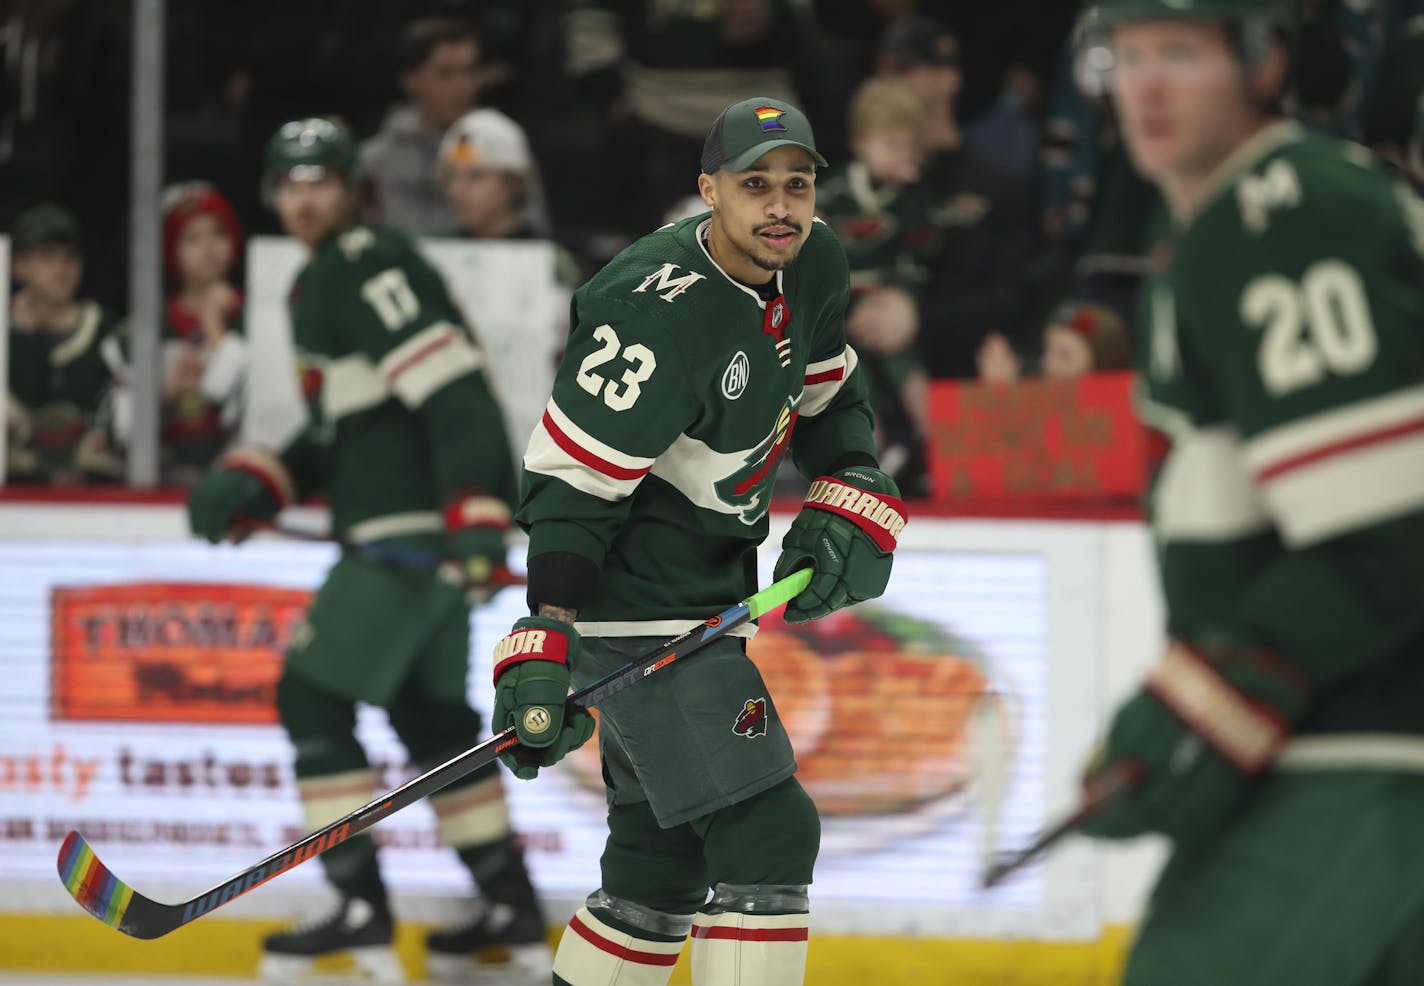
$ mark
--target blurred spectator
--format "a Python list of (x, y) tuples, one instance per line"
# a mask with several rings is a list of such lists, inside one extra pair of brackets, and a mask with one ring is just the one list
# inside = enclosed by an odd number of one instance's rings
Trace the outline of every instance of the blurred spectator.
[(1364, 115), (1363, 142), (1395, 170), (1418, 185), (1424, 181), (1424, 176), (1410, 160), (1410, 144), (1415, 137), (1420, 113), (1424, 108), (1424, 15), (1407, 21), (1390, 41), (1380, 61), (1374, 89)]
[(14, 280), (19, 289), (11, 299), (9, 343), (7, 426), (7, 474), (11, 481), (69, 486), (121, 480), (124, 466), (96, 425), (96, 417), (120, 363), (115, 343), (116, 319), (94, 302), (77, 298), (84, 265), (82, 230), (71, 213), (50, 203), (23, 211), (10, 229)]
[(1026, 333), (1023, 285), (1032, 242), (1031, 217), (1024, 185), (967, 147), (956, 118), (955, 103), (961, 84), (959, 42), (936, 21), (911, 16), (891, 23), (881, 40), (879, 76), (902, 80), (918, 93), (926, 108), (928, 155), (924, 174), (936, 197), (929, 218), (940, 230), (940, 246), (931, 262), (928, 283), (920, 305), (920, 348), (932, 377), (968, 377), (976, 374), (976, 352), (992, 337), (1000, 337), (994, 344), (1021, 344)]
[(1111, 58), (1105, 48), (1068, 42), (1065, 46), (1050, 93), (1040, 171), (1041, 227), (1045, 247), (1035, 272), (1034, 296), (1046, 300), (1034, 317), (1041, 318), (1055, 299), (1070, 295), (1110, 305), (1131, 325), (1139, 285), (1147, 270), (1156, 221), (1165, 215), (1159, 192), (1136, 172), (1119, 137), (1117, 124), (1105, 99), (1106, 74), (1101, 59)]
[(669, 4), (660, 0), (571, 0), (566, 26), (566, 69), (587, 98), (608, 109), (595, 146), (587, 147), (585, 174), (579, 177), (580, 188), (587, 188), (587, 170), (608, 168), (608, 160), (620, 161), (607, 191), (589, 196), (587, 207), (614, 206), (596, 217), (633, 237), (655, 227), (663, 213), (684, 197), (695, 180), (704, 138), (713, 121), (728, 104), (754, 97), (794, 100), (792, 68), (800, 50), (801, 32), (792, 0), (720, 0), (716, 2)]
[(433, 18), (414, 22), (403, 35), (398, 58), (399, 83), (410, 101), (391, 110), (379, 132), (361, 145), (359, 162), (369, 196), (368, 218), (382, 219), (414, 235), (433, 233), (449, 227), (450, 218), (445, 196), (436, 176), (440, 144), (445, 132), (474, 105), (480, 85), (478, 40), (468, 22), (451, 18)]
[(453, 235), (479, 239), (511, 239), (548, 238), (550, 232), (541, 179), (525, 134), (516, 122), (495, 109), (477, 109), (460, 118), (446, 133), (440, 146), (437, 172), (454, 222)]
[(860, 364), (869, 381), (876, 418), (881, 466), (909, 496), (928, 493), (924, 447), (927, 412), (928, 378), (915, 344), (919, 328), (918, 300), (939, 243), (939, 231), (930, 218), (936, 195), (920, 174), (926, 154), (926, 120), (923, 103), (914, 89), (897, 80), (873, 78), (859, 86), (850, 105), (848, 135), (855, 159), (842, 169), (831, 168), (817, 186), (818, 211), (837, 233), (848, 254), (852, 298), (846, 321), (846, 336), (861, 357)]
[(1052, 379), (1072, 379), (1089, 373), (1126, 370), (1132, 366), (1131, 344), (1125, 322), (1113, 309), (1105, 306), (1079, 302), (1070, 302), (1063, 305), (1050, 317), (1043, 333), (1043, 351), (1040, 368), (1042, 375)]
[(162, 434), (164, 482), (190, 486), (230, 443), (239, 426), (247, 361), (243, 330), (243, 296), (229, 281), (242, 244), (242, 235), (229, 201), (210, 185), (197, 181), (170, 187), (164, 195), (163, 242), (165, 273), (173, 290), (165, 310), (162, 358)]

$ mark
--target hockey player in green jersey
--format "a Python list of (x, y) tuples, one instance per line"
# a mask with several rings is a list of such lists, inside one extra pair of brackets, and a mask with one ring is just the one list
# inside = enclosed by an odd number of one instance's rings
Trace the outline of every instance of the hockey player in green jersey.
[(1142, 773), (1137, 784), (1082, 827), (1104, 839), (1163, 832), (1174, 844), (1125, 969), (1128, 986), (1417, 986), (1424, 978), (1424, 466), (1424, 207), (1363, 149), (1307, 133), (1271, 114), (1285, 74), (1291, 0), (1098, 0), (1087, 15), (1103, 46), (1089, 62), (1112, 61), (1110, 85), (1126, 141), (1139, 169), (1160, 188), (1172, 214), (1161, 266), (1144, 288), (1142, 349), (1138, 355), (1142, 416), (1165, 440), (1148, 502), (1166, 604), (1168, 644), (1142, 688), (1119, 708), (1085, 781), (1090, 791), (1133, 762)]
[[(280, 128), (268, 146), (264, 178), (286, 231), (311, 250), (290, 294), (291, 327), (310, 418), (305, 429), (280, 450), (245, 448), (233, 452), (192, 490), (188, 510), (193, 531), (216, 542), (314, 493), (327, 495), (335, 534), (349, 547), (332, 568), (290, 645), (275, 702), (296, 750), (295, 772), (310, 828), (319, 827), (373, 799), (373, 772), (354, 733), (357, 701), (383, 708), (417, 769), (426, 770), (478, 742), (482, 724), (466, 699), (470, 610), (465, 591), (434, 569), (377, 563), (374, 547), (452, 559), (464, 584), (488, 588), (504, 566), (515, 484), (514, 465), (499, 410), (482, 371), (483, 358), (440, 278), (405, 235), (389, 227), (355, 222), (354, 147), (344, 128), (326, 118), (296, 120)], [(486, 982), (467, 968), (476, 950), (505, 945), (513, 958), (499, 973), (548, 979), (549, 959), (540, 909), (511, 829), (496, 767), (474, 773), (430, 799), (441, 835), (456, 851), (481, 891), (474, 923), (430, 936), (431, 972)], [(265, 940), (263, 970), (279, 978), (295, 974), (321, 955), (347, 951), (379, 981), (401, 981), (391, 944), (393, 923), (372, 840), (363, 835), (321, 855), (326, 872), (342, 899), (327, 919)]]
[[(777, 467), (787, 454), (815, 485), (783, 542), (776, 577), (810, 564), (816, 575), (785, 612), (791, 621), (809, 620), (884, 592), (904, 514), (894, 483), (877, 468), (865, 384), (843, 329), (849, 289), (846, 255), (828, 226), (814, 219), (817, 154), (807, 118), (782, 100), (753, 98), (725, 109), (707, 137), (698, 183), (710, 211), (653, 232), (629, 247), (575, 294), (569, 344), (544, 416), (527, 448), (518, 522), (529, 531), (530, 610), (496, 651), (494, 725), (515, 725), (525, 751), (506, 762), (527, 778), (586, 740), (592, 729), (586, 713), (564, 718), (568, 686), (586, 684), (755, 590), (757, 547), (768, 535), (768, 504)], [(808, 934), (808, 886), (819, 845), (819, 814), (798, 782), (788, 736), (742, 638), (731, 636), (599, 706), (609, 834), (602, 860), (602, 885), (569, 923), (554, 961), (557, 986), (663, 986), (690, 931), (693, 980), (699, 986), (793, 986), (803, 982)]]

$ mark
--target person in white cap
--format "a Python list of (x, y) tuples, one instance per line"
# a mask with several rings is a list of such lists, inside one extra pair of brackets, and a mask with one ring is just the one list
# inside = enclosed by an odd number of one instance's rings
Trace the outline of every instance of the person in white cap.
[(437, 176), (455, 219), (454, 235), (480, 239), (515, 239), (546, 238), (550, 233), (540, 174), (523, 129), (513, 120), (497, 110), (485, 108), (467, 113), (448, 129), (440, 145)]

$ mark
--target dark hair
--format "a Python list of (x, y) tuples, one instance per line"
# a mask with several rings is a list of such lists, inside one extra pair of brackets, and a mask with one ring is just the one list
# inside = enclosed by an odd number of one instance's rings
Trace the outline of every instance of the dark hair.
[(478, 36), (472, 25), (465, 21), (456, 18), (436, 17), (417, 20), (408, 25), (401, 37), (397, 53), (397, 69), (402, 74), (416, 70), (427, 62), (435, 48), (443, 44), (453, 44), (469, 41), (478, 45)]

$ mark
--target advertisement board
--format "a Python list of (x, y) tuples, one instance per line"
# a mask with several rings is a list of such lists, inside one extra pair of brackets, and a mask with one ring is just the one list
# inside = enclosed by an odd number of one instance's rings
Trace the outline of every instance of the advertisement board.
[[(749, 647), (797, 747), (800, 776), (822, 811), (824, 835), (813, 894), (818, 928), (895, 934), (1072, 937), (1097, 933), (1095, 872), (1088, 849), (1074, 846), (989, 895), (976, 886), (987, 848), (1021, 845), (1072, 796), (1077, 762), (1089, 743), (1095, 699), (1090, 666), (1096, 620), (1095, 535), (1048, 525), (1018, 525), (1014, 533), (927, 521), (903, 543), (886, 597), (805, 627), (769, 618)], [(300, 837), (303, 821), (291, 773), (291, 751), (269, 703), (285, 643), (335, 551), (328, 546), (256, 539), (236, 548), (169, 540), (45, 539), (0, 540), (0, 875), (6, 881), (51, 885), (57, 846), (70, 827), (82, 831), (115, 872), (141, 889), (172, 886), (192, 895)], [(513, 816), (541, 892), (571, 908), (598, 884), (604, 808), (597, 754), (591, 745), (530, 784), (508, 780)], [(468, 876), (438, 841), (432, 813), (420, 803), (377, 827), (387, 881), (401, 892), (453, 897), (469, 893)], [(487, 713), (492, 645), (525, 609), (518, 592), (506, 592), (472, 616), (471, 701)], [(384, 790), (411, 776), (404, 753), (379, 710), (362, 708), (357, 727)], [(969, 749), (969, 721), (991, 705), (1006, 751), (1001, 782), (989, 783)], [(258, 910), (281, 891), (318, 887), (321, 868), (304, 865), (247, 900)], [(775, 554), (761, 557), (765, 581)]]

